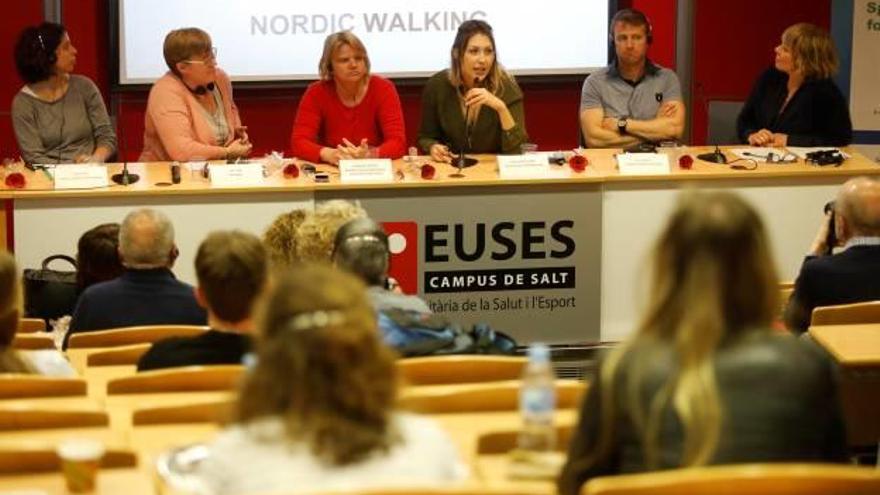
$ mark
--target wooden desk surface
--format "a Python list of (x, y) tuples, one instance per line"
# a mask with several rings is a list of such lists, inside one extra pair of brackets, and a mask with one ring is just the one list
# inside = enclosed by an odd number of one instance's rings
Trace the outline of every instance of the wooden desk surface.
[(89, 397), (93, 397), (101, 400), (107, 396), (106, 389), (108, 381), (117, 378), (134, 375), (137, 371), (135, 365), (116, 365), (114, 366), (100, 366), (88, 367), (82, 372), (81, 376), (86, 380), (88, 389), (87, 393)]
[(880, 366), (880, 324), (856, 324), (854, 325), (842, 325), (812, 326), (809, 330), (810, 335), (821, 345), (830, 352), (841, 366), (848, 367)]
[[(96, 491), (96, 495), (151, 495), (156, 494), (153, 481), (148, 472), (136, 468), (102, 469), (98, 475)], [(45, 473), (28, 475), (0, 476), (0, 492), (30, 493), (67, 494), (65, 483), (62, 473), (56, 473)]]
[(132, 426), (131, 417), (134, 410), (140, 408), (145, 408), (169, 406), (193, 404), (201, 402), (212, 402), (232, 399), (236, 392), (230, 391), (212, 391), (210, 392), (179, 392), (144, 394), (128, 394), (108, 395), (104, 400), (106, 409), (110, 417), (111, 425), (114, 429), (120, 429), (128, 431)]
[[(684, 170), (672, 163), (670, 175), (653, 175), (623, 176), (617, 171), (614, 156), (621, 150), (611, 149), (589, 149), (584, 151), (591, 164), (583, 173), (575, 173), (567, 166), (551, 166), (548, 177), (541, 179), (499, 179), (496, 155), (478, 155), (479, 164), (464, 170), (464, 178), (451, 177), (457, 170), (449, 164), (432, 162), (426, 157), (420, 157), (416, 164), (431, 163), (436, 169), (435, 179), (422, 180), (417, 168), (401, 160), (394, 161), (395, 181), (391, 183), (356, 184), (340, 182), (338, 168), (323, 164), (317, 165), (317, 169), (330, 175), (330, 182), (318, 184), (303, 174), (295, 179), (284, 179), (281, 169), (275, 171), (259, 186), (215, 187), (208, 181), (182, 167), (180, 184), (170, 185), (170, 169), (167, 163), (129, 163), (129, 171), (141, 177), (137, 183), (125, 187), (113, 184), (106, 188), (87, 190), (54, 190), (51, 180), (41, 171), (25, 171), (28, 186), (22, 190), (11, 190), (0, 184), (0, 198), (20, 199), (54, 197), (107, 197), (136, 194), (145, 195), (218, 194), (265, 192), (309, 192), (322, 190), (370, 189), (504, 185), (526, 185), (530, 184), (675, 181), (688, 180), (741, 179), (749, 180), (758, 178), (847, 176), (880, 173), (880, 166), (851, 148), (846, 148), (852, 157), (839, 167), (818, 167), (801, 162), (792, 164), (758, 164), (756, 170), (737, 170), (695, 159), (692, 170)], [(687, 147), (680, 149), (680, 153), (694, 156), (715, 149), (707, 147)], [(112, 174), (121, 171), (121, 164), (107, 164), (108, 172)]]

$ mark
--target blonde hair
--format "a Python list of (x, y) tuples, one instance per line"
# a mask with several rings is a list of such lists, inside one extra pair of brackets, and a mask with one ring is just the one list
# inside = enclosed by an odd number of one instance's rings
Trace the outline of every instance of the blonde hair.
[(310, 213), (304, 209), (296, 209), (278, 216), (264, 233), (262, 241), (267, 250), (270, 263), (276, 267), (290, 267), (296, 264), (299, 260), (297, 256), (297, 247), (298, 229)]
[(353, 276), (322, 265), (303, 266), (281, 274), (267, 299), (264, 310), (258, 320), (257, 365), (246, 377), (237, 407), (237, 420), (242, 423), (278, 416), (284, 422), (286, 439), (291, 442), (304, 441), (317, 458), (329, 465), (342, 466), (362, 461), (377, 451), (386, 451), (400, 439), (391, 428), (391, 416), (397, 396), (397, 378), (394, 353), (379, 338), (376, 318), (362, 283)]
[(167, 65), (174, 74), (178, 74), (176, 64), (210, 52), (212, 49), (212, 42), (208, 33), (201, 29), (194, 27), (189, 27), (170, 31), (165, 38), (163, 46), (163, 54)]
[(0, 373), (34, 373), (33, 369), (27, 362), (23, 360), (12, 346), (17, 331), (22, 310), (22, 303), (21, 284), (19, 279), (17, 266), (13, 257), (10, 253), (3, 251), (0, 255)]
[[(738, 196), (727, 192), (690, 192), (682, 194), (668, 224), (656, 243), (651, 260), (652, 274), (649, 289), (650, 299), (634, 337), (611, 352), (600, 369), (600, 434), (584, 464), (591, 465), (607, 457), (612, 449), (618, 405), (630, 417), (643, 441), (644, 456), (649, 469), (659, 467), (661, 423), (670, 405), (681, 422), (684, 433), (682, 466), (701, 466), (711, 461), (720, 439), (723, 414), (712, 359), (725, 338), (752, 330), (769, 329), (777, 303), (777, 280), (763, 223), (755, 211)], [(640, 397), (644, 386), (651, 378), (646, 371), (646, 359), (625, 360), (631, 349), (642, 344), (662, 344), (673, 350), (678, 366), (647, 405)], [(625, 375), (622, 396), (615, 396), (615, 382)]]
[(333, 80), (333, 70), (332, 66), (333, 58), (336, 53), (343, 45), (347, 45), (364, 57), (366, 72), (364, 76), (365, 81), (370, 75), (370, 60), (365, 46), (358, 37), (350, 31), (341, 31), (328, 35), (325, 40), (323, 51), (318, 67), (320, 80)]
[(366, 211), (357, 204), (343, 200), (330, 200), (317, 205), (313, 214), (306, 217), (297, 229), (296, 248), (296, 257), (299, 262), (311, 262), (330, 263), (331, 261), (336, 232), (341, 226), (353, 219), (367, 217)]
[(782, 35), (782, 44), (792, 52), (795, 68), (800, 70), (806, 79), (826, 79), (831, 77), (837, 72), (839, 65), (838, 57), (832, 40), (827, 31), (815, 25), (808, 23), (797, 23), (787, 28)]

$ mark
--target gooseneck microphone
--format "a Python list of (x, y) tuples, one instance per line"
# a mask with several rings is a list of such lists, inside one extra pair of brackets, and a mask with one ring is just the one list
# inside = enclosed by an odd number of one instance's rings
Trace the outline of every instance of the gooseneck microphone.
[(111, 176), (111, 180), (117, 184), (125, 186), (136, 183), (139, 179), (139, 175), (130, 173), (127, 168), (127, 163), (124, 162), (122, 172)]
[[(476, 159), (467, 157), (465, 153), (472, 151), (471, 135), (473, 126), (471, 120), (471, 106), (466, 105), (465, 116), (465, 120), (466, 148), (461, 150), (456, 163), (459, 170), (475, 165), (478, 161)], [(475, 75), (472, 88), (477, 88), (481, 87), (482, 79), (478, 76)]]
[(727, 164), (727, 158), (716, 144), (714, 151), (697, 155), (698, 159), (712, 163), (721, 164)]

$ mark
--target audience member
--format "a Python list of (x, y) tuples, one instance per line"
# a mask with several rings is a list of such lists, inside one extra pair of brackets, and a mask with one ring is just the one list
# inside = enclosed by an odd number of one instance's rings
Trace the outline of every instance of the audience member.
[(22, 304), (21, 283), (19, 279), (18, 270), (13, 256), (4, 250), (0, 254), (0, 373), (11, 373), (38, 374), (58, 376), (71, 376), (75, 374), (73, 369), (59, 351), (51, 350), (17, 351), (12, 347), (18, 328), (22, 311)]
[(156, 210), (144, 208), (129, 213), (122, 222), (119, 235), (119, 253), (126, 272), (116, 279), (96, 284), (85, 290), (78, 301), (64, 344), (65, 348), (70, 335), (75, 333), (131, 326), (169, 324), (206, 325), (206, 313), (197, 303), (191, 286), (176, 279), (170, 270), (179, 253), (174, 241), (174, 229), (168, 217)]
[(331, 263), (334, 241), (336, 233), (340, 226), (353, 219), (367, 217), (366, 211), (357, 204), (343, 200), (332, 200), (318, 203), (313, 214), (307, 215), (297, 230), (296, 243), (296, 259), (301, 263)]
[(327, 36), (319, 64), (320, 80), (309, 85), (298, 106), (291, 137), (291, 148), (296, 156), (306, 160), (337, 165), (341, 159), (376, 157), (398, 159), (405, 153), (406, 140), (401, 102), (394, 84), (389, 80), (370, 73), (370, 62), (364, 43), (350, 31), (340, 31)]
[(396, 486), (435, 485), (464, 477), (465, 471), (450, 440), (432, 420), (396, 411), (397, 379), (393, 353), (378, 340), (375, 316), (362, 286), (354, 277), (319, 264), (282, 274), (270, 294), (260, 322), (256, 365), (246, 377), (238, 402), (236, 423), (224, 432), (209, 446), (209, 455), (199, 468), (199, 475), (215, 494), (249, 493), (283, 491), (302, 493), (344, 491)]
[(845, 461), (846, 441), (833, 368), (826, 354), (792, 336), (770, 330), (779, 289), (762, 220), (742, 199), (725, 191), (683, 194), (653, 251), (648, 305), (635, 335), (604, 358), (587, 395), (558, 486), (562, 495), (576, 495), (584, 481), (600, 475), (713, 464), (786, 461), (797, 462)]
[(832, 39), (826, 31), (812, 24), (799, 23), (789, 27), (783, 32), (781, 42), (775, 49), (776, 56), (774, 66), (765, 71), (755, 84), (737, 119), (737, 133), (740, 141), (755, 146), (845, 146), (852, 141), (852, 128), (847, 101), (832, 79), (838, 68), (838, 59)]
[(217, 67), (217, 53), (208, 34), (199, 28), (192, 27), (173, 30), (164, 38), (163, 53), (169, 71), (154, 83), (148, 98), (145, 117), (144, 148), (139, 160), (144, 162), (176, 160), (180, 161), (224, 159), (244, 157), (250, 153), (252, 146), (233, 99), (232, 85), (226, 73)]
[[(797, 332), (803, 332), (808, 329), (813, 309), (817, 307), (875, 300), (880, 300), (880, 224), (880, 180), (864, 177), (858, 177), (849, 180), (840, 188), (833, 210), (824, 217), (809, 253), (803, 263), (785, 313), (785, 321), (788, 328)], [(829, 232), (833, 230), (835, 242), (833, 246), (828, 244)], [(843, 246), (843, 251), (836, 254), (830, 254), (834, 246)]]
[(195, 261), (198, 284), (195, 292), (198, 303), (207, 310), (210, 330), (196, 337), (172, 338), (157, 342), (140, 359), (137, 367), (139, 371), (177, 366), (219, 364), (242, 364), (242, 359), (250, 350), (254, 324), (251, 314), (255, 302), (266, 286), (268, 275), (266, 250), (256, 236), (239, 231), (218, 231), (210, 234), (200, 245)]
[(431, 312), (426, 302), (416, 296), (407, 295), (392, 289), (392, 283), (388, 276), (390, 254), (387, 235), (379, 224), (368, 218), (356, 218), (341, 226), (336, 233), (333, 252), (333, 260), (336, 266), (357, 276), (368, 286), (368, 295), (376, 311), (395, 309), (425, 313)]
[(15, 46), (15, 62), (19, 75), (25, 84), (13, 99), (11, 113), (14, 130), (23, 159), (29, 164), (50, 164), (72, 162), (103, 162), (115, 153), (117, 142), (115, 132), (99, 90), (93, 82), (86, 77), (72, 74), (76, 63), (77, 52), (65, 28), (59, 24), (45, 22), (38, 26), (26, 28), (19, 36)]
[(611, 20), (609, 31), (616, 57), (608, 67), (591, 73), (584, 82), (580, 105), (580, 125), (586, 144), (591, 147), (627, 147), (641, 143), (680, 139), (684, 132), (686, 112), (677, 75), (671, 70), (659, 66), (647, 58), (647, 50), (653, 39), (652, 26), (644, 13), (633, 9), (624, 9), (617, 12)]
[(459, 27), (451, 49), (450, 67), (433, 75), (426, 83), (422, 97), (422, 120), (418, 135), (418, 144), (433, 160), (451, 162), (453, 154), (467, 152), (516, 154), (528, 139), (525, 126), (523, 95), (513, 76), (504, 69), (498, 59), (494, 35), (491, 26), (483, 20), (472, 19), (462, 23)]
[(123, 273), (124, 268), (119, 257), (118, 245), (120, 224), (116, 223), (105, 223), (97, 226), (83, 233), (78, 242), (76, 259), (77, 263), (77, 289), (80, 294), (87, 288), (97, 283), (115, 279)]
[(263, 242), (267, 252), (270, 263), (277, 268), (288, 268), (298, 263), (297, 252), (297, 243), (298, 229), (310, 213), (304, 209), (296, 209), (278, 216), (264, 233)]

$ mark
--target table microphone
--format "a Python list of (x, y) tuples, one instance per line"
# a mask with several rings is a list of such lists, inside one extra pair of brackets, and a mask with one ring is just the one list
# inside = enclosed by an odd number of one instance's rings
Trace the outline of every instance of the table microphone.
[[(462, 168), (472, 166), (478, 163), (476, 159), (467, 157), (466, 153), (471, 151), (472, 146), (471, 142), (472, 126), (470, 120), (471, 107), (466, 105), (465, 119), (466, 141), (467, 148), (460, 153), (456, 164), (460, 174)], [(474, 76), (473, 88), (481, 87), (482, 79), (478, 76)]]
[(714, 151), (697, 155), (698, 159), (709, 162), (719, 164), (726, 164), (727, 162), (726, 157), (721, 151), (717, 144)]
[(127, 167), (127, 163), (124, 162), (122, 172), (118, 174), (114, 174), (111, 178), (113, 182), (120, 185), (127, 186), (136, 183), (139, 179), (139, 175), (129, 173)]

